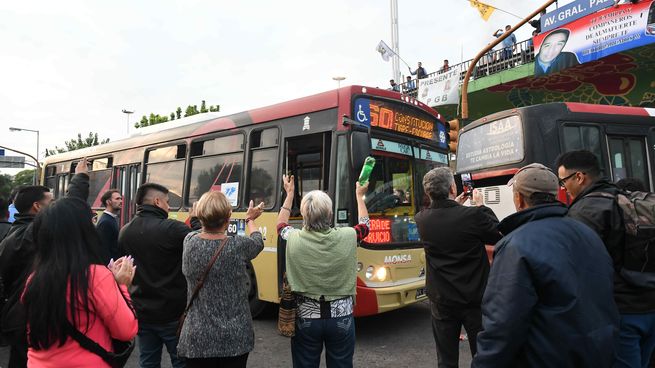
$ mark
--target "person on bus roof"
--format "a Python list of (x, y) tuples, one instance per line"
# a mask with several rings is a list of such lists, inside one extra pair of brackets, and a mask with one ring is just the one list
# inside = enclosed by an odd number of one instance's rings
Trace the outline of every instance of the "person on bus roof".
[(472, 363), (472, 368), (491, 367), (612, 367), (614, 352), (614, 336), (618, 326), (618, 312), (612, 298), (613, 265), (600, 238), (589, 228), (579, 221), (565, 217), (568, 209), (557, 200), (558, 178), (552, 171), (543, 165), (535, 163), (521, 168), (507, 184), (513, 189), (513, 201), (517, 212), (507, 217), (498, 226), (505, 236), (496, 244), (489, 279), (482, 303), (483, 327), (477, 338), (477, 352)]
[[(556, 163), (560, 184), (572, 198), (568, 215), (588, 225), (601, 237), (617, 271), (621, 270), (623, 263), (635, 261), (631, 256), (632, 252), (625, 252), (623, 247), (626, 243), (625, 228), (622, 212), (614, 198), (603, 197), (602, 194), (617, 195), (621, 190), (602, 176), (598, 159), (592, 152), (584, 150), (565, 152), (558, 157)], [(614, 367), (646, 367), (655, 348), (655, 288), (636, 285), (616, 271), (613, 279), (614, 291), (614, 298), (621, 316), (617, 353)]]
[(357, 274), (357, 261), (356, 248), (358, 243), (368, 235), (370, 224), (364, 197), (368, 189), (368, 182), (361, 186), (358, 181), (355, 188), (359, 223), (353, 227), (330, 227), (333, 219), (332, 201), (327, 194), (319, 190), (313, 190), (304, 195), (300, 204), (300, 210), (303, 220), (303, 228), (299, 230), (292, 227), (288, 223), (295, 193), (294, 176), (283, 175), (283, 181), (286, 197), (278, 215), (277, 227), (279, 236), (286, 241), (286, 274), (291, 291), (296, 294), (298, 303), (296, 316), (295, 335), (291, 341), (293, 367), (318, 368), (324, 344), (326, 349), (326, 367), (352, 367), (355, 344), (355, 325), (353, 314)]
[(416, 214), (415, 219), (420, 237), (424, 241), (427, 265), (426, 285), (428, 297), (431, 303), (432, 326), (436, 347), (439, 368), (458, 367), (460, 331), (463, 325), (467, 332), (472, 357), (476, 351), (476, 336), (481, 328), (481, 313), (480, 306), (489, 271), (489, 262), (484, 244), (494, 244), (502, 237), (497, 229), (498, 219), (490, 208), (483, 205), (482, 194), (477, 190), (472, 191), (474, 206), (469, 207), (461, 205), (468, 199), (467, 192), (457, 195), (457, 189), (452, 172), (448, 167), (440, 167), (430, 170), (423, 178), (424, 191), (430, 198), (430, 205)]

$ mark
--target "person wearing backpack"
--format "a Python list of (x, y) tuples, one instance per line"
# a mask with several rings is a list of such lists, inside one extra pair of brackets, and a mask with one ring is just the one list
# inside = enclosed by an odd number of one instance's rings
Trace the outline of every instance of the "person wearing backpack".
[[(648, 248), (643, 246), (640, 253), (634, 251), (634, 237), (630, 235), (625, 225), (624, 214), (628, 214), (622, 207), (633, 194), (627, 194), (601, 176), (600, 166), (594, 153), (584, 150), (566, 152), (559, 156), (556, 161), (560, 185), (568, 192), (572, 200), (568, 215), (583, 222), (594, 230), (602, 239), (614, 264), (614, 298), (621, 316), (619, 334), (616, 344), (616, 355), (614, 367), (647, 367), (652, 353), (655, 348), (655, 287), (642, 285), (629, 276), (639, 275), (639, 271), (629, 270), (628, 266), (637, 262), (639, 258), (643, 258)], [(647, 279), (648, 274), (642, 273), (642, 278)], [(646, 193), (639, 192), (643, 199)], [(633, 251), (625, 252), (629, 247)]]

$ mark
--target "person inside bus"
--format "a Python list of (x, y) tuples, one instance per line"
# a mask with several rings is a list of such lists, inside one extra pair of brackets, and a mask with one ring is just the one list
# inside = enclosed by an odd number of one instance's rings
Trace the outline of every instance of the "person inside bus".
[(352, 367), (355, 344), (355, 327), (353, 313), (356, 285), (357, 259), (356, 250), (357, 244), (368, 235), (370, 227), (368, 213), (364, 200), (368, 187), (368, 182), (362, 186), (357, 182), (355, 187), (358, 216), (358, 224), (353, 227), (331, 227), (333, 219), (332, 201), (326, 193), (316, 190), (309, 192), (303, 196), (300, 207), (304, 226), (299, 230), (287, 225), (295, 192), (294, 177), (283, 175), (283, 185), (286, 193), (286, 197), (278, 215), (277, 227), (279, 236), (286, 241), (286, 274), (291, 291), (296, 295), (298, 304), (296, 316), (295, 335), (291, 340), (293, 367), (318, 368), (324, 344), (326, 352), (326, 363), (328, 367)]
[(482, 318), (480, 307), (489, 271), (489, 262), (486, 252), (485, 244), (495, 244), (501, 237), (497, 228), (498, 220), (492, 210), (484, 205), (482, 193), (476, 189), (472, 191), (473, 206), (462, 206), (469, 198), (467, 192), (457, 195), (457, 189), (452, 172), (449, 167), (441, 167), (430, 170), (423, 178), (423, 189), (430, 199), (430, 205), (417, 213), (415, 219), (420, 237), (424, 242), (426, 261), (426, 278), (427, 294), (431, 304), (432, 328), (435, 341), (439, 368), (458, 367), (459, 353), (459, 340), (462, 324), (467, 331), (471, 355), (476, 355), (476, 335), (480, 331)]
[(557, 29), (545, 37), (542, 42), (536, 57), (534, 73), (535, 76), (541, 76), (556, 72), (580, 64), (576, 54), (571, 52), (562, 52), (569, 38), (570, 31), (566, 29)]
[[(191, 305), (181, 329), (178, 346), (178, 354), (186, 359), (187, 367), (246, 367), (249, 353), (254, 347), (254, 333), (248, 298), (250, 283), (246, 265), (264, 249), (264, 242), (255, 220), (262, 214), (263, 202), (254, 207), (251, 200), (245, 216), (249, 236), (227, 236), (227, 230), (232, 212), (232, 208), (225, 195), (218, 191), (212, 191), (202, 195), (195, 205), (195, 212), (202, 225), (201, 231), (191, 232), (184, 240), (184, 248), (182, 256), (182, 269), (188, 286), (187, 305)], [(217, 252), (220, 252), (209, 272), (193, 304), (190, 303), (196, 285)]]
[[(592, 152), (585, 150), (565, 152), (557, 158), (556, 165), (561, 186), (565, 189), (572, 199), (569, 209), (568, 216), (581, 221), (593, 229), (602, 239), (608, 252), (612, 258), (616, 269), (620, 269), (626, 256), (623, 250), (625, 242), (625, 229), (622, 213), (615, 199), (600, 196), (596, 193), (605, 193), (615, 196), (620, 192), (619, 188), (602, 176), (598, 159)], [(613, 283), (614, 287), (614, 296), (621, 318), (617, 345), (616, 358), (614, 367), (646, 367), (648, 360), (655, 349), (655, 289), (635, 285), (627, 281), (619, 272), (615, 272)]]
[(558, 178), (550, 169), (541, 164), (535, 163), (520, 168), (507, 185), (512, 188), (514, 206), (517, 212), (505, 218), (498, 227), (504, 236), (494, 247), (494, 258), (482, 304), (483, 328), (477, 336), (477, 352), (472, 363), (473, 368), (492, 367), (611, 367), (613, 362), (614, 333), (618, 327), (618, 312), (613, 300), (612, 289), (613, 265), (601, 239), (591, 229), (580, 222), (566, 217), (567, 207), (557, 200)]

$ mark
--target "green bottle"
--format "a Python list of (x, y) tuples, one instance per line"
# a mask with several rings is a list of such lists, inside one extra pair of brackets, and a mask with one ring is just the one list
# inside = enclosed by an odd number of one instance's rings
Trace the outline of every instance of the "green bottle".
[(363, 185), (368, 181), (376, 162), (375, 158), (368, 156), (365, 160), (364, 164), (361, 171), (358, 181), (359, 181), (360, 185)]

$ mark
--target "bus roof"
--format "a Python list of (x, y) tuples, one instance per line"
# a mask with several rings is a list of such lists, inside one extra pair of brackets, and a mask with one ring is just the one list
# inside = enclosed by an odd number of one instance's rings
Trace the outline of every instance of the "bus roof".
[(632, 116), (655, 117), (655, 109), (652, 108), (604, 105), (570, 102), (555, 102), (528, 106), (505, 110), (492, 114), (476, 120), (462, 128), (463, 132), (469, 130), (488, 122), (497, 120), (506, 116), (515, 114), (520, 111), (542, 108), (553, 110), (560, 110), (562, 115), (569, 113), (577, 114), (578, 113), (588, 113), (610, 115), (627, 115)]
[[(100, 145), (58, 154), (45, 159), (44, 163), (66, 161), (84, 157), (91, 157), (124, 149), (128, 147), (132, 148), (153, 145), (179, 139), (198, 136), (215, 131), (238, 128), (244, 126), (285, 118), (338, 107), (340, 101), (350, 101), (351, 96), (357, 94), (370, 94), (375, 96), (402, 100), (441, 120), (441, 115), (428, 106), (414, 99), (394, 91), (358, 85), (352, 85), (264, 107), (249, 110), (225, 116), (218, 116), (214, 113), (201, 114), (193, 116), (186, 124), (172, 127), (162, 124), (161, 129), (145, 127), (143, 134), (137, 133), (123, 139)], [(350, 115), (349, 108), (341, 108), (340, 113)], [(346, 129), (338, 124), (337, 129)]]

